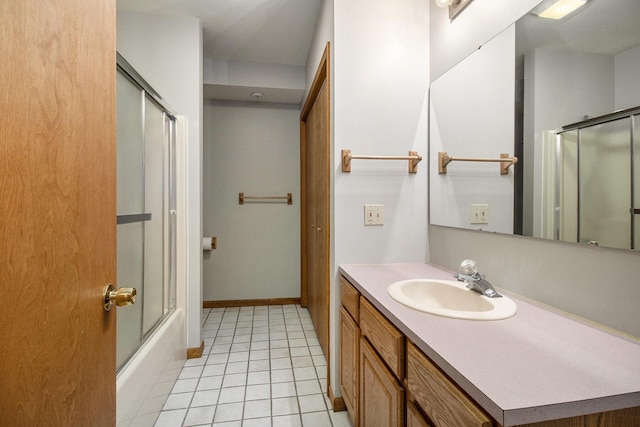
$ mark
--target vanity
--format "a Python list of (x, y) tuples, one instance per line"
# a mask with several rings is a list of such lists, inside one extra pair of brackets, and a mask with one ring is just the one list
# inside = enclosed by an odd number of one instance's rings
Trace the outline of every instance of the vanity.
[(467, 320), (432, 315), (408, 307), (392, 299), (387, 290), (392, 283), (413, 279), (451, 280), (453, 272), (419, 263), (377, 265), (344, 265), (340, 267), (341, 302), (340, 317), (340, 388), (345, 404), (356, 426), (504, 426), (557, 427), (566, 426), (640, 426), (640, 344), (625, 339), (506, 293), (517, 305), (517, 313), (511, 318), (487, 321)]

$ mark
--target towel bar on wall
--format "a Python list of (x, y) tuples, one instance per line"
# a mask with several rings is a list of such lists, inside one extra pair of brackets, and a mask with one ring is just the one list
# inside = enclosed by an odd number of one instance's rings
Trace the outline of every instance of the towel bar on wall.
[(239, 193), (239, 204), (244, 205), (246, 201), (255, 201), (255, 203), (271, 203), (275, 202), (282, 201), (282, 203), (286, 202), (288, 205), (292, 205), (292, 193), (289, 193), (285, 196), (247, 196), (243, 193)]
[(409, 151), (409, 156), (385, 156), (363, 155), (352, 155), (350, 150), (342, 150), (342, 172), (351, 172), (351, 160), (358, 159), (388, 160), (408, 160), (409, 163), (408, 168), (409, 173), (417, 173), (417, 165), (422, 159), (422, 158), (417, 151)]
[(506, 153), (501, 153), (499, 159), (487, 158), (465, 158), (449, 156), (446, 152), (438, 152), (438, 160), (439, 174), (447, 174), (447, 165), (453, 161), (483, 162), (500, 162), (500, 174), (505, 175), (509, 174), (509, 167), (518, 163), (518, 157), (511, 157)]

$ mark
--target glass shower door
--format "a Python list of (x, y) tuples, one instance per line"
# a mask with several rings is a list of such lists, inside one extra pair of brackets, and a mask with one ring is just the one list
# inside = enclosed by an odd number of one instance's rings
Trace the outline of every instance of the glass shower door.
[(117, 367), (121, 368), (162, 320), (175, 306), (175, 238), (175, 118), (164, 109), (161, 104), (132, 77), (119, 69), (117, 75), (117, 278), (119, 286), (133, 287), (137, 289), (137, 298), (135, 304), (117, 312), (116, 357)]
[(581, 129), (579, 136), (579, 242), (584, 243), (595, 242), (599, 245), (610, 247), (629, 248), (631, 239), (629, 210), (631, 189), (630, 154), (630, 118), (625, 118)]

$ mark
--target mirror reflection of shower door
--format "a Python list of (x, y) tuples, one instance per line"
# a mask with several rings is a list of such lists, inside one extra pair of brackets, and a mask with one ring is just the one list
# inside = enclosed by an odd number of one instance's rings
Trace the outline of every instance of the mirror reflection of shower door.
[(622, 248), (630, 248), (631, 232), (629, 211), (631, 190), (630, 185), (631, 176), (630, 167), (630, 118), (626, 118), (581, 129), (579, 137), (579, 195), (578, 230), (579, 242), (584, 243), (595, 242), (602, 246)]

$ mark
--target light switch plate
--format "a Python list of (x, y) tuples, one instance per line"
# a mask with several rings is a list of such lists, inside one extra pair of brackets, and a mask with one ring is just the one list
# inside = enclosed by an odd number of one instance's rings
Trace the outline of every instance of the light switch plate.
[(384, 205), (376, 204), (368, 204), (364, 206), (364, 210), (365, 214), (364, 223), (366, 226), (375, 225), (384, 225)]
[(488, 216), (488, 204), (470, 204), (470, 224), (488, 224), (489, 219)]

